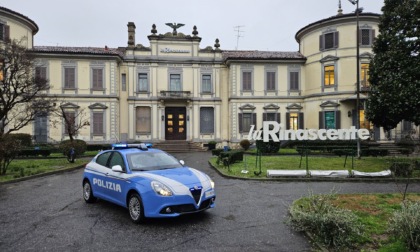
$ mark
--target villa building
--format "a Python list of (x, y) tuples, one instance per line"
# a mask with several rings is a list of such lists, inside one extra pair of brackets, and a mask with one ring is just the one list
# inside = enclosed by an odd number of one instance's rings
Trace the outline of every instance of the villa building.
[[(223, 50), (219, 40), (215, 38), (214, 46), (201, 48), (197, 27), (188, 25), (181, 30), (191, 29), (190, 36), (178, 31), (180, 25), (174, 24), (170, 27), (151, 24), (151, 34), (137, 33), (134, 22), (127, 23), (127, 45), (119, 48), (107, 48), (44, 46), (34, 45), (33, 38), (39, 30), (37, 24), (27, 17), (6, 8), (0, 7), (0, 41), (25, 38), (25, 45), (37, 55), (35, 73), (48, 79), (51, 86), (49, 94), (56, 97), (68, 115), (76, 115), (78, 111), (84, 111), (89, 124), (81, 130), (77, 137), (89, 143), (111, 143), (123, 141), (131, 142), (140, 141), (156, 143), (173, 140), (204, 143), (214, 140), (225, 145), (234, 145), (246, 138), (251, 126), (262, 127), (263, 121), (277, 121), (288, 129), (332, 129), (348, 128), (356, 124), (356, 112), (359, 111), (360, 127), (370, 129), (374, 140), (394, 139), (413, 129), (415, 125), (404, 121), (387, 135), (364, 118), (364, 101), (369, 94), (369, 63), (372, 56), (372, 44), (378, 32), (379, 14), (359, 13), (359, 30), (356, 29), (356, 14), (339, 14), (311, 23), (297, 31), (295, 38), (299, 46), (299, 52)], [(65, 126), (55, 127), (50, 125), (49, 115), (41, 115), (21, 132), (32, 134), (36, 142), (57, 142), (67, 138)], [(359, 31), (360, 85), (360, 109), (356, 110), (356, 36)], [(149, 45), (136, 44), (136, 36), (147, 36)]]

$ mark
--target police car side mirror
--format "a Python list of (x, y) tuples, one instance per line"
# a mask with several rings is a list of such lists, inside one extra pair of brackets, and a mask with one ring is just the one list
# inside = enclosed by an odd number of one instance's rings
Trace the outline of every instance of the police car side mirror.
[(182, 160), (180, 160), (179, 162), (183, 167), (185, 164), (186, 163)]
[(119, 165), (114, 165), (113, 167), (112, 165), (112, 169), (111, 167), (112, 171), (117, 172), (123, 172), (123, 170), (121, 166)]

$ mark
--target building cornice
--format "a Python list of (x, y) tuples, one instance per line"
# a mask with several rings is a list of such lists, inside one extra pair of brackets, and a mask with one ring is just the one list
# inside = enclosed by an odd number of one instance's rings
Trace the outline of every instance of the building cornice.
[(19, 13), (3, 7), (0, 7), (0, 16), (4, 16), (18, 21), (24, 24), (29, 27), (32, 31), (33, 36), (34, 35), (39, 31), (39, 27), (38, 26), (34, 21), (27, 17)]

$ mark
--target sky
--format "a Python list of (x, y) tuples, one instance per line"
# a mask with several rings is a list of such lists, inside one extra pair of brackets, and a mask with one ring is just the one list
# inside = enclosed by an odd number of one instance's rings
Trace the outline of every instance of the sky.
[[(34, 39), (35, 46), (46, 46), (107, 47), (114, 48), (127, 46), (127, 22), (134, 22), (136, 26), (136, 32), (135, 43), (150, 46), (147, 36), (151, 34), (152, 25), (156, 24), (158, 34), (164, 34), (173, 30), (164, 23), (181, 23), (186, 25), (177, 30), (186, 35), (191, 35), (194, 25), (197, 26), (198, 36), (202, 38), (200, 48), (214, 45), (216, 38), (220, 41), (220, 49), (225, 50), (293, 51), (298, 51), (299, 48), (294, 36), (298, 30), (311, 23), (337, 14), (339, 0), (211, 0), (207, 1), (197, 0), (179, 0), (175, 1), (163, 0), (120, 0), (116, 1), (102, 0), (73, 0), (69, 1), (57, 0), (0, 0), (0, 6), (13, 10), (33, 20), (38, 25), (39, 30)], [(382, 13), (383, 0), (359, 0), (359, 5), (364, 8), (364, 12)], [(354, 12), (355, 8), (348, 0), (341, 0), (343, 14)]]

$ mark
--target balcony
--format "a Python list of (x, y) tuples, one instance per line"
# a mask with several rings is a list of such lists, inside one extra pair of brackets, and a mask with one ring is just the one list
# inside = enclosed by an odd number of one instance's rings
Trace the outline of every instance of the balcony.
[(160, 91), (160, 94), (159, 99), (166, 100), (187, 100), (191, 99), (191, 92), (189, 91)]

